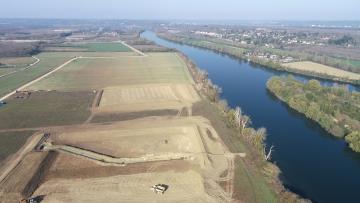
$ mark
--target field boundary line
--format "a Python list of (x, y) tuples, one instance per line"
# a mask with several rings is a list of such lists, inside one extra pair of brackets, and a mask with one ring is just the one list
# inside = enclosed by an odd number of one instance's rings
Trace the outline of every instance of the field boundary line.
[(123, 41), (120, 41), (121, 44), (122, 42), (122, 44), (130, 49), (135, 52), (141, 55), (142, 56), (148, 57), (147, 56), (149, 55), (146, 55), (146, 54), (142, 52), (137, 49), (136, 49), (133, 47), (129, 45)]
[(64, 67), (69, 64), (75, 60), (79, 59), (79, 57), (76, 57), (69, 60), (63, 64), (47, 73), (29, 82), (25, 84), (13, 91), (9, 93), (1, 98), (0, 97), (0, 101), (4, 100), (8, 98), (14, 94), (18, 91), (19, 91), (39, 81), (48, 76)]
[(40, 62), (40, 59), (34, 56), (31, 57), (37, 60), (35, 62), (31, 64), (26, 67), (19, 70), (12, 71), (12, 72), (1, 75), (0, 74), (0, 78), (16, 73), (22, 71), (26, 70)]

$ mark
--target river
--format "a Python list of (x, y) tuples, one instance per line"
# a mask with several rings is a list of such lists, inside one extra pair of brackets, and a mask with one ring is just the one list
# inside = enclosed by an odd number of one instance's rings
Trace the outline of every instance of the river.
[[(268, 68), (208, 50), (167, 41), (159, 38), (152, 32), (142, 32), (142, 37), (155, 42), (160, 45), (178, 50), (186, 55), (199, 67), (209, 73), (209, 78), (223, 90), (221, 97), (227, 100), (231, 107), (240, 106), (245, 113), (250, 116), (254, 127), (266, 127), (268, 134), (266, 142), (268, 146), (273, 145), (275, 150), (272, 159), (282, 171), (281, 179), (286, 187), (296, 193), (315, 202), (323, 203), (342, 202), (351, 203), (360, 201), (359, 185), (360, 181), (360, 155), (351, 151), (343, 140), (335, 138), (329, 134), (316, 124), (298, 113), (290, 109), (284, 104), (272, 96), (266, 89), (266, 83), (269, 78), (275, 75), (287, 75), (287, 73), (272, 70)], [(296, 79), (307, 80), (312, 78), (297, 75)], [(332, 85), (333, 81), (319, 80), (326, 85)], [(359, 87), (349, 85), (349, 89), (359, 91)]]

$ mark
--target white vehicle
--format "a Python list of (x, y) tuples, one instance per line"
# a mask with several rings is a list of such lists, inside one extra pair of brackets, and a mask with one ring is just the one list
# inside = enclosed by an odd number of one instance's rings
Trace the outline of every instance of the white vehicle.
[(157, 184), (155, 185), (150, 188), (154, 193), (159, 194), (164, 194), (164, 193), (168, 188), (170, 186), (163, 184)]

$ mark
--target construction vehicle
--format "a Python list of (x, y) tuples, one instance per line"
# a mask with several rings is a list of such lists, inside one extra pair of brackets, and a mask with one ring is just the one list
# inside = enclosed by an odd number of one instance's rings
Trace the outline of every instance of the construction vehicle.
[(44, 195), (40, 195), (38, 196), (25, 199), (23, 199), (19, 202), (22, 203), (39, 203), (43, 200), (45, 196)]
[(164, 193), (168, 188), (170, 186), (163, 184), (157, 184), (155, 185), (150, 188), (154, 193), (159, 194), (164, 194)]
[(22, 203), (38, 203), (34, 198), (31, 198), (27, 199), (23, 199), (19, 202)]

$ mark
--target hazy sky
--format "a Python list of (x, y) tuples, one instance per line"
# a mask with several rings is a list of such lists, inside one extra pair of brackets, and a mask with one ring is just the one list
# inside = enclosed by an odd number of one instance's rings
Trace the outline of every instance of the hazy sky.
[(134, 19), (182, 19), (205, 20), (309, 20), (360, 20), (360, 0), (245, 0), (146, 0), (0, 0), (0, 18), (92, 18)]

